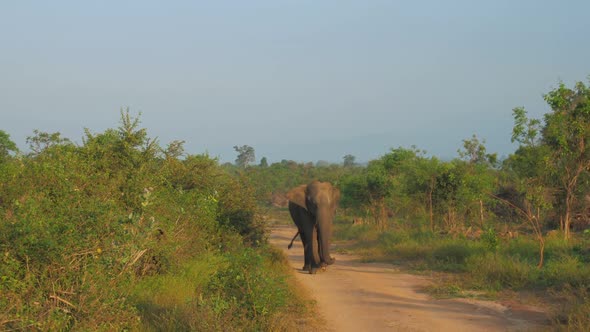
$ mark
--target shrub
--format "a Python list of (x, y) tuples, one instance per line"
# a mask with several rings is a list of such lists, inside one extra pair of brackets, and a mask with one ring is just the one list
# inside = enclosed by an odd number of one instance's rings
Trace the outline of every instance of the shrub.
[[(155, 141), (148, 138), (145, 130), (137, 128), (139, 121), (122, 112), (122, 127), (99, 134), (86, 133), (83, 146), (76, 146), (54, 134), (39, 133), (29, 141), (36, 144), (34, 153), (18, 158), (9, 156), (0, 163), (0, 247), (0, 329), (87, 330), (171, 329), (178, 330), (240, 329), (244, 326), (262, 326), (278, 311), (285, 308), (281, 298), (288, 289), (281, 273), (272, 271), (270, 257), (252, 249), (250, 245), (265, 246), (264, 226), (256, 218), (256, 207), (248, 184), (233, 177), (207, 156), (191, 156), (182, 161), (168, 153), (162, 154)], [(235, 318), (227, 326), (218, 324), (221, 313)], [(246, 312), (242, 308), (242, 302), (247, 303)], [(239, 284), (237, 276), (246, 283)]]
[(404, 242), (408, 241), (410, 238), (409, 234), (405, 232), (387, 231), (379, 234), (378, 239), (379, 245), (386, 248), (391, 247)]
[(432, 256), (435, 265), (440, 269), (447, 271), (463, 271), (466, 269), (465, 265), (466, 259), (473, 254), (469, 247), (463, 243), (447, 243), (437, 248), (432, 252)]
[(375, 225), (367, 224), (356, 225), (348, 224), (336, 223), (335, 227), (334, 236), (336, 239), (345, 240), (357, 240), (360, 242), (373, 242), (377, 240), (379, 235), (379, 232)]
[(539, 275), (539, 270), (532, 264), (517, 257), (507, 257), (488, 253), (484, 255), (476, 255), (469, 257), (466, 261), (467, 268), (475, 282), (479, 284), (482, 288), (487, 289), (499, 290), (505, 288), (516, 290), (522, 289), (534, 285)]
[[(521, 261), (530, 263), (531, 264), (535, 264), (538, 262), (539, 252), (539, 246), (538, 242), (528, 238), (524, 237), (518, 237), (520, 238), (513, 239), (507, 242), (503, 247), (501, 251), (501, 255), (512, 257)], [(545, 255), (548, 256), (547, 249)]]
[(557, 331), (590, 331), (590, 296), (588, 288), (575, 288), (567, 286), (554, 294), (560, 302), (557, 312), (554, 318), (554, 325)]
[(566, 256), (559, 259), (555, 259), (547, 262), (547, 263), (543, 270), (543, 278), (547, 285), (553, 287), (558, 287), (571, 286), (580, 289), (584, 289), (590, 287), (590, 266), (579, 261), (577, 257)]

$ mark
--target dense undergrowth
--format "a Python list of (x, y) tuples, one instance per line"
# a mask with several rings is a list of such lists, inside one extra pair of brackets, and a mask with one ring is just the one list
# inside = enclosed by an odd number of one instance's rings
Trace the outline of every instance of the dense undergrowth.
[(590, 247), (590, 239), (581, 234), (566, 242), (560, 233), (552, 233), (546, 238), (545, 249), (545, 263), (542, 268), (538, 268), (539, 243), (531, 236), (523, 234), (515, 238), (502, 237), (491, 228), (476, 238), (459, 234), (452, 236), (445, 234), (436, 234), (426, 229), (404, 227), (403, 223), (394, 225), (382, 232), (377, 226), (369, 224), (353, 225), (348, 222), (341, 222), (336, 224), (335, 237), (340, 240), (353, 240), (353, 246), (347, 249), (359, 254), (367, 261), (391, 262), (418, 271), (436, 271), (449, 273), (442, 283), (437, 283), (431, 290), (436, 296), (471, 296), (472, 291), (478, 291), (480, 295), (495, 297), (497, 293), (508, 290), (517, 292), (524, 291), (541, 294), (544, 299), (552, 302), (542, 304), (554, 312), (554, 327), (577, 330), (588, 329), (590, 308), (588, 305), (590, 285), (590, 252), (586, 248)]
[(292, 328), (293, 319), (283, 319), (289, 315), (299, 315), (307, 309), (293, 289), (282, 255), (268, 247), (263, 226), (257, 215), (256, 204), (250, 189), (239, 177), (228, 175), (215, 160), (201, 154), (180, 159), (183, 144), (174, 142), (164, 149), (147, 137), (146, 130), (138, 128), (139, 121), (122, 111), (121, 127), (98, 134), (87, 132), (82, 145), (75, 145), (58, 134), (35, 133), (28, 141), (33, 152), (24, 156), (5, 156), (0, 163), (0, 330), (196, 330), (282, 330)]

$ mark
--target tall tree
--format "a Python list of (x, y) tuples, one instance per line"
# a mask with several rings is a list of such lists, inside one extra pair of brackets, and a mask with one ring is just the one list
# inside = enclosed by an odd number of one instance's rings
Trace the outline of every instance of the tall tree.
[(10, 140), (10, 135), (5, 132), (1, 130), (0, 131), (0, 161), (1, 161), (7, 158), (10, 154), (10, 152), (18, 152), (17, 146), (14, 142)]
[(570, 228), (572, 217), (572, 211), (576, 198), (576, 189), (581, 175), (588, 172), (590, 164), (590, 89), (583, 82), (577, 82), (573, 89), (567, 88), (563, 82), (555, 89), (546, 94), (544, 98), (551, 108), (552, 112), (545, 114), (545, 126), (543, 130), (543, 141), (549, 147), (551, 156), (548, 160), (549, 169), (558, 180), (564, 193), (564, 213), (562, 226), (567, 240), (570, 236)]
[(238, 153), (238, 155), (235, 161), (236, 165), (239, 167), (244, 168), (250, 164), (251, 163), (255, 161), (255, 151), (253, 147), (247, 145), (243, 145), (241, 146), (234, 146), (234, 150)]
[(350, 154), (348, 154), (343, 157), (343, 166), (346, 167), (351, 167), (355, 165), (355, 161), (356, 157)]
[(464, 197), (475, 201), (479, 204), (479, 212), (480, 226), (483, 227), (484, 221), (484, 200), (488, 198), (488, 194), (493, 186), (493, 177), (489, 172), (488, 167), (497, 165), (497, 153), (488, 154), (485, 145), (485, 139), (480, 141), (474, 133), (471, 139), (467, 139), (463, 140), (463, 150), (458, 150), (460, 157), (468, 162), (464, 175), (463, 190), (462, 192)]
[(544, 265), (544, 257), (545, 239), (543, 234), (542, 215), (552, 207), (552, 201), (550, 193), (551, 183), (550, 177), (547, 171), (546, 162), (549, 158), (549, 150), (547, 145), (543, 144), (541, 134), (542, 130), (541, 121), (537, 119), (529, 119), (524, 107), (518, 107), (513, 109), (514, 124), (511, 141), (518, 142), (519, 146), (515, 153), (506, 160), (504, 166), (516, 175), (514, 181), (519, 192), (523, 194), (521, 203), (495, 196), (498, 200), (514, 209), (526, 222), (532, 228), (539, 245), (539, 258), (538, 269)]
[(34, 136), (30, 136), (26, 138), (27, 143), (29, 144), (29, 148), (36, 154), (40, 153), (44, 150), (50, 147), (58, 145), (63, 145), (72, 144), (70, 140), (61, 136), (59, 132), (52, 133), (42, 132), (38, 130), (34, 130)]
[(371, 161), (367, 167), (366, 180), (368, 199), (372, 211), (380, 230), (384, 231), (386, 228), (386, 199), (392, 195), (393, 189), (392, 177), (388, 173), (385, 167), (382, 159)]
[(497, 154), (486, 154), (485, 139), (480, 141), (474, 133), (471, 139), (467, 139), (463, 140), (463, 150), (458, 150), (460, 157), (465, 160), (472, 164), (483, 164), (488, 163), (494, 165), (497, 161)]

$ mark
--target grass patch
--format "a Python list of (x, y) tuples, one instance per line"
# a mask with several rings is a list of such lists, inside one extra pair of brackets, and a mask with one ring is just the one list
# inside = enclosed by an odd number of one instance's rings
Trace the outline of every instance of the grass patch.
[(467, 270), (472, 283), (475, 286), (482, 289), (487, 289), (496, 291), (507, 288), (514, 290), (523, 289), (535, 285), (539, 277), (539, 272), (534, 265), (517, 257), (508, 257), (490, 253), (483, 255), (475, 255), (469, 258), (467, 262)]
[(556, 331), (590, 331), (590, 290), (587, 288), (578, 288), (566, 287), (558, 291), (553, 291), (553, 297), (557, 299), (558, 304), (556, 313), (553, 319), (553, 325)]
[(176, 330), (238, 331), (253, 330), (292, 331), (315, 323), (313, 309), (305, 301), (305, 296), (297, 291), (285, 257), (281, 252), (269, 247), (258, 250), (248, 249), (227, 253), (209, 253), (188, 262), (169, 274), (146, 278), (136, 285), (132, 300), (136, 305), (141, 317), (141, 329), (149, 331)]

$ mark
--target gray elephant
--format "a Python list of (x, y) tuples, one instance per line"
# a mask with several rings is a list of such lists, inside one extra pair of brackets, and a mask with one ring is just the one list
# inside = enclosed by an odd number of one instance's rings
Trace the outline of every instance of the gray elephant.
[(299, 233), (304, 249), (304, 265), (303, 270), (306, 270), (310, 273), (316, 273), (318, 269), (334, 263), (335, 259), (330, 256), (330, 245), (332, 233), (332, 226), (336, 208), (338, 202), (340, 197), (340, 191), (327, 182), (314, 181), (309, 184), (299, 186), (291, 190), (287, 195), (289, 202), (289, 210), (292, 218), (298, 229)]

